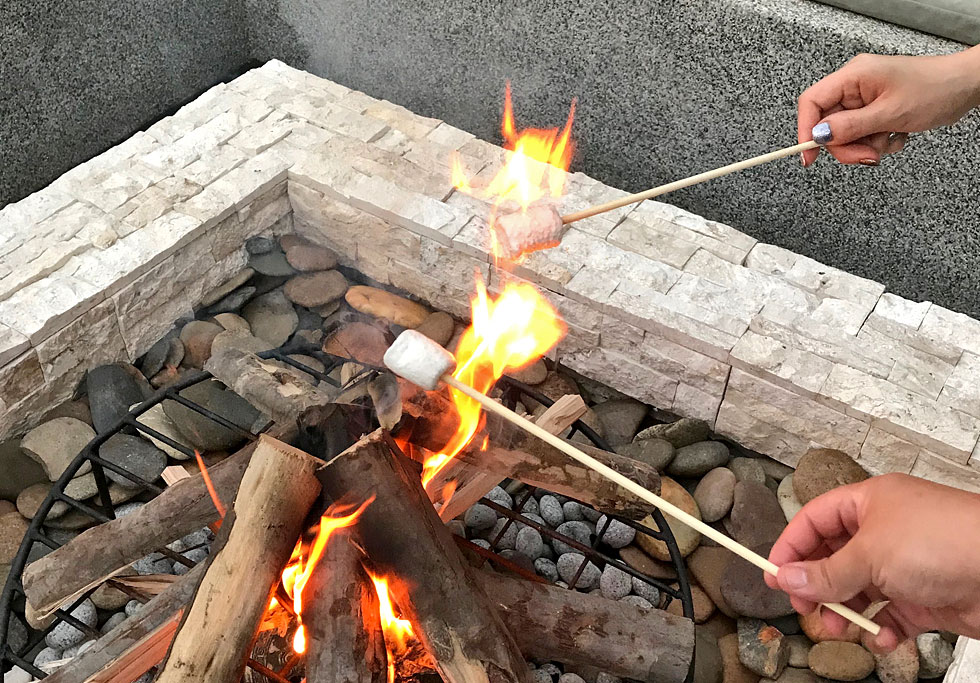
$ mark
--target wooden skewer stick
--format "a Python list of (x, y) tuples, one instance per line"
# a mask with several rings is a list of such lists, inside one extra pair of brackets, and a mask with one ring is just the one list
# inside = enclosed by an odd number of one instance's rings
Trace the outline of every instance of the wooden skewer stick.
[[(441, 377), (442, 381), (480, 403), (485, 409), (498, 415), (534, 435), (644, 500), (660, 509), (665, 513), (694, 529), (773, 576), (777, 575), (779, 567), (773, 563), (662, 498), (649, 491), (567, 442), (545, 430), (447, 373)], [(881, 626), (842, 604), (828, 603), (826, 607), (873, 634), (878, 635)]]
[(562, 216), (562, 223), (566, 225), (587, 218), (623, 207), (627, 205), (649, 199), (742, 170), (750, 168), (775, 160), (799, 154), (805, 151), (820, 147), (817, 143), (810, 141), (758, 156), (650, 189)]

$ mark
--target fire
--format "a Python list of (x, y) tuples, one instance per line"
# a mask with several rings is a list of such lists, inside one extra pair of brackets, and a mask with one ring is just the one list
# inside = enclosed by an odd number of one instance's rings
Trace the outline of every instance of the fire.
[(563, 193), (568, 170), (574, 153), (574, 144), (570, 137), (577, 102), (572, 101), (568, 118), (563, 128), (544, 129), (530, 128), (518, 131), (515, 126), (510, 84), (506, 85), (504, 115), (501, 129), (505, 148), (510, 152), (506, 161), (482, 192), (477, 192), (469, 180), (458, 156), (452, 160), (452, 183), (461, 192), (492, 201), (493, 205), (490, 218), (492, 246), (496, 245), (494, 217), (501, 211), (519, 210), (525, 212), (535, 203), (548, 198), (558, 199)]
[(330, 507), (320, 520), (313, 543), (308, 548), (300, 541), (294, 549), (290, 560), (282, 573), (282, 583), (287, 594), (292, 598), (294, 611), (298, 622), (298, 627), (293, 640), (293, 649), (298, 654), (304, 653), (307, 645), (305, 626), (302, 621), (303, 592), (316, 566), (324, 554), (331, 536), (337, 530), (352, 526), (370, 503), (374, 500), (373, 496), (347, 515), (343, 514), (350, 506), (340, 508)]
[(414, 631), (410, 622), (395, 615), (389, 592), (387, 579), (370, 574), (372, 581), (379, 599), (380, 619), (388, 656), (388, 683), (395, 683), (395, 653), (405, 652), (408, 648), (409, 640), (414, 638)]
[[(455, 378), (485, 394), (505, 372), (521, 368), (539, 359), (552, 349), (565, 334), (566, 326), (553, 306), (531, 285), (517, 282), (508, 282), (499, 297), (492, 299), (481, 279), (476, 279), (476, 296), (472, 301), (472, 322), (460, 339), (456, 352), (458, 366), (454, 374)], [(451, 397), (461, 420), (457, 430), (442, 451), (428, 458), (424, 464), (423, 484), (427, 485), (440, 470), (471, 441), (480, 427), (482, 413), (480, 404), (457, 390), (451, 388)]]

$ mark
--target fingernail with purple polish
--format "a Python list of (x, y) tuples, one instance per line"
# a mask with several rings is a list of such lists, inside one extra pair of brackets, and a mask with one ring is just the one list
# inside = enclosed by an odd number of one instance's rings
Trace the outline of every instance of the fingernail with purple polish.
[(823, 146), (833, 140), (831, 129), (828, 123), (824, 122), (813, 127), (812, 134), (813, 141)]

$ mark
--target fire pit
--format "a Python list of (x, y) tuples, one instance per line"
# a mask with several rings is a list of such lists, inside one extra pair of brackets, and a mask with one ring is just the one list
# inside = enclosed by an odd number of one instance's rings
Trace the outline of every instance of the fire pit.
[[(525, 190), (517, 184), (486, 194), (521, 151), (503, 151), (452, 127), (272, 62), (205, 97), (0, 215), (0, 226), (27, 221), (60, 240), (0, 283), (0, 357), (6, 377), (0, 431), (11, 436), (29, 430), (51, 407), (71, 398), (88, 368), (146, 357), (177, 319), (207, 324), (229, 297), (275, 307), (318, 309), (321, 322), (336, 299), (303, 298), (341, 284), (352, 307), (386, 321), (384, 334), (422, 325), (423, 303), (479, 326), (481, 309), (472, 307), (474, 273), (481, 301), (499, 301), (512, 287), (527, 287), (563, 320), (565, 335), (510, 368), (546, 354), (545, 377), (573, 375), (594, 394), (590, 402), (655, 406), (614, 442), (602, 440), (582, 422), (568, 438), (582, 439), (628, 470), (665, 486), (692, 501), (708, 473), (670, 460), (647, 468), (625, 462), (655, 440), (670, 433), (652, 422), (687, 417), (699, 436), (683, 443), (731, 474), (735, 502), (710, 521), (741, 542), (764, 549), (795, 500), (790, 468), (816, 446), (845, 471), (906, 471), (967, 488), (980, 486), (976, 453), (980, 422), (971, 378), (980, 323), (950, 311), (886, 294), (881, 286), (751, 239), (735, 230), (653, 202), (582, 220), (555, 247), (503, 263), (487, 222)], [(274, 352), (235, 346), (204, 359), (210, 372), (181, 378), (113, 424), (99, 426), (97, 439), (59, 475), (15, 559), (0, 605), (0, 643), (12, 645), (6, 616), (30, 597), (32, 626), (56, 614), (40, 631), (66, 626), (95, 637), (85, 600), (114, 572), (155, 552), (182, 567), (183, 580), (112, 578), (111, 589), (151, 601), (120, 636), (103, 638), (55, 676), (83, 681), (99, 667), (131, 681), (171, 655), (164, 681), (212, 670), (217, 681), (239, 666), (275, 681), (301, 675), (294, 652), (306, 650), (306, 671), (338, 665), (319, 656), (336, 637), (376, 645), (347, 652), (350, 664), (387, 679), (389, 663), (403, 680), (437, 669), (447, 681), (479, 669), (488, 679), (521, 680), (523, 659), (573, 661), (576, 654), (546, 634), (593, 636), (577, 619), (606, 613), (600, 598), (536, 587), (543, 571), (509, 547), (520, 532), (579, 557), (555, 576), (574, 589), (614, 571), (658, 590), (659, 605), (704, 623), (737, 584), (752, 585), (758, 577), (731, 563), (711, 575), (718, 556), (667, 525), (586, 472), (560, 471), (568, 460), (489, 420), (446, 425), (441, 416), (466, 412), (450, 394), (391, 393), (372, 362), (363, 376), (344, 376), (345, 361), (371, 347), (371, 337), (337, 335), (336, 327)], [(138, 432), (186, 456), (194, 449), (139, 419), (168, 400), (254, 443), (211, 469), (212, 485), (198, 478), (167, 490), (98, 451), (110, 439)], [(41, 523), (59, 505), (104, 522), (114, 517), (113, 485), (119, 477), (139, 486), (151, 500), (129, 516), (97, 526), (85, 534), (136, 533), (117, 557), (92, 544), (81, 562), (65, 563), (82, 545), (71, 541), (43, 559), (28, 558), (37, 544), (58, 547)], [(626, 604), (608, 617), (631, 639), (650, 624), (642, 654), (656, 653), (654, 675), (683, 680), (693, 659), (693, 633), (672, 615)], [(291, 521), (288, 533), (263, 537), (268, 554), (245, 551), (228, 530), (220, 532), (207, 564), (262, 586), (262, 595), (243, 595), (194, 565), (209, 554), (181, 539), (218, 520), (217, 508), (235, 510), (234, 522), (267, 532), (272, 519)], [(774, 679), (767, 662), (747, 664), (741, 641), (796, 635), (778, 605), (748, 599), (724, 606), (745, 619), (722, 637), (721, 657)], [(515, 409), (552, 422), (557, 434), (569, 429), (564, 399), (496, 374), (471, 379)], [(548, 198), (564, 214), (623, 195), (581, 174), (556, 173), (561, 189), (546, 181)], [(652, 576), (604, 541), (613, 526), (663, 543), (673, 576)], [(348, 577), (346, 593), (317, 585), (309, 553), (316, 533), (355, 510), (361, 513), (334, 540), (356, 539), (318, 563)], [(238, 423), (186, 398), (181, 392), (213, 376), (253, 406), (249, 423)], [(639, 679), (637, 659), (616, 658), (625, 641), (606, 631), (601, 640), (577, 649), (618, 675)], [(354, 385), (369, 392), (374, 412), (339, 410), (352, 433), (338, 439), (328, 416), (307, 410), (333, 402)], [(330, 248), (340, 266), (295, 268), (283, 256), (298, 242)], [(349, 605), (343, 620), (323, 621), (322, 603), (301, 622), (295, 602), (307, 582), (324, 603)], [(773, 503), (777, 522), (760, 532), (735, 511), (753, 493)], [(322, 483), (309, 474), (318, 460), (331, 460), (320, 479), (330, 498), (351, 505), (305, 516)], [(513, 606), (530, 601), (575, 617), (557, 627)], [(25, 642), (0, 651), (6, 662), (39, 676)], [(546, 497), (581, 517), (553, 524), (537, 521)], [(202, 665), (202, 635), (221, 626), (221, 655)], [(91, 466), (96, 494), (77, 500), (67, 488)], [(433, 565), (398, 547), (392, 527), (417, 540)], [(251, 479), (266, 495), (234, 496), (251, 458)], [(527, 585), (469, 566), (488, 557)], [(443, 650), (446, 634), (435, 621), (463, 628), (457, 649)], [(582, 521), (595, 525), (585, 541), (556, 527)], [(296, 466), (292, 496), (269, 480)], [(689, 593), (682, 555), (689, 555), (699, 584)], [(286, 431), (302, 415), (304, 431), (292, 450)], [(433, 597), (443, 583), (453, 589), (450, 608)], [(410, 295), (407, 303), (391, 309), (391, 289)], [(201, 618), (208, 605), (221, 605), (222, 618)], [(399, 623), (416, 638), (400, 641), (392, 634)], [(389, 495), (361, 508), (382, 483)], [(493, 486), (512, 476), (515, 489), (502, 494)], [(756, 454), (713, 440), (711, 430)], [(424, 567), (430, 585), (407, 580)], [(279, 585), (270, 608), (264, 583)], [(312, 354), (321, 368), (289, 357)], [(362, 561), (387, 588), (359, 571)], [(149, 379), (167, 384), (164, 368)], [(297, 576), (277, 576), (287, 563)]]

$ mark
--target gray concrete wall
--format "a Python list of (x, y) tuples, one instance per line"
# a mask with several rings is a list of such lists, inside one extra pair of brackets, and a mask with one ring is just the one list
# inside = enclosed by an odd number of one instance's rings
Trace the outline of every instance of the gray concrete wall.
[[(505, 80), (512, 79), (519, 125), (558, 125), (564, 120), (571, 97), (579, 96), (577, 167), (606, 182), (635, 191), (795, 142), (795, 99), (807, 85), (861, 51), (916, 53), (951, 52), (958, 45), (806, 0), (608, 0), (600, 2), (449, 0), (246, 0), (252, 56), (261, 60), (273, 57), (444, 120), (496, 142)], [(980, 148), (980, 118), (975, 116), (957, 128), (914, 137), (907, 151), (876, 168), (844, 168), (824, 160), (808, 171), (790, 159), (672, 195), (669, 201), (819, 260), (886, 283), (890, 290), (913, 298), (929, 299), (974, 315), (980, 314), (978, 195), (973, 191)]]
[(67, 170), (127, 138), (221, 80), (235, 76), (245, 68), (248, 57), (244, 16), (240, 0), (60, 0), (51, 3), (32, 0), (1, 0), (0, 5), (0, 207), (41, 188)]

